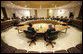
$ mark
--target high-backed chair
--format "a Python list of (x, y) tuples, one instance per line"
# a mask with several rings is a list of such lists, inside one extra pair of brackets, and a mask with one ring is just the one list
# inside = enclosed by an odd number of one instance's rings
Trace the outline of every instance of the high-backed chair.
[(35, 51), (29, 51), (26, 53), (39, 53), (41, 52)]
[(19, 49), (17, 49), (17, 51), (16, 49), (14, 53), (27, 53), (27, 50)]
[(59, 51), (55, 51), (54, 53), (69, 53), (65, 50), (57, 50)]
[(55, 40), (58, 36), (57, 36), (59, 32), (60, 31), (52, 31), (48, 34), (47, 32), (46, 35), (46, 40), (44, 41), (48, 42), (46, 45), (47, 47), (50, 43), (52, 47), (53, 49), (54, 47), (54, 45), (52, 45), (57, 43), (51, 41)]
[(36, 46), (35, 40), (36, 42), (36, 32), (35, 34), (31, 31), (27, 30), (29, 31), (24, 31), (24, 33), (25, 33), (27, 38), (31, 39), (31, 41), (26, 42), (31, 44), (29, 44), (30, 47), (33, 42)]
[(70, 53), (82, 53), (79, 49), (75, 47), (72, 47), (66, 50)]
[(78, 48), (81, 52), (82, 50), (82, 43), (81, 43), (77, 45), (76, 44), (76, 48)]
[(16, 25), (20, 22), (16, 21), (12, 23), (15, 25), (13, 26), (18, 26)]
[(60, 25), (67, 26), (67, 24), (66, 24), (62, 24)]
[(40, 52), (43, 53), (53, 53), (53, 51), (43, 51), (45, 52)]
[(7, 48), (9, 47), (8, 43), (7, 45), (1, 38), (1, 53)]

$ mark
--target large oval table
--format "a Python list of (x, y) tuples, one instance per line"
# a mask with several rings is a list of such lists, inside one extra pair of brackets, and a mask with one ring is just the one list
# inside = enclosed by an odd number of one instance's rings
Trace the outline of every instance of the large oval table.
[[(17, 27), (18, 33), (20, 29), (20, 31), (22, 31), (27, 30), (28, 24), (31, 23), (33, 24), (33, 28), (35, 29), (37, 33), (45, 33), (47, 31), (48, 27), (48, 26), (51, 22), (52, 26), (57, 30), (55, 31), (60, 31), (65, 30), (65, 32), (67, 32), (67, 28), (70, 28), (68, 26), (64, 26), (60, 24), (66, 24), (68, 23), (58, 21), (50, 20), (31, 20), (33, 21), (29, 21), (23, 24), (25, 26), (21, 26)], [(18, 25), (22, 25), (20, 22)]]
[(46, 20), (42, 19), (44, 20), (34, 20), (26, 21), (26, 23), (20, 23), (17, 25), (28, 25), (30, 23), (34, 24), (37, 23), (47, 23), (58, 24), (67, 24), (65, 25), (69, 24), (61, 21), (53, 20)]

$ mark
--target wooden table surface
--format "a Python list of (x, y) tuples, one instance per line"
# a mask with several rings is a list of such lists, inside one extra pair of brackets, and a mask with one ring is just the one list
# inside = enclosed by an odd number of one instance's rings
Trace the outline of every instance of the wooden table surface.
[[(47, 31), (48, 27), (49, 24), (47, 23), (36, 23), (38, 24), (33, 24), (33, 28), (38, 32), (36, 33), (45, 33)], [(52, 23), (52, 25), (56, 30), (57, 31), (61, 31), (66, 29), (70, 27), (66, 26), (58, 25), (53, 25)], [(27, 30), (28, 26), (29, 25), (25, 25), (23, 26), (17, 27), (17, 29), (23, 31), (23, 30)]]
[[(34, 23), (32, 24), (39, 23), (47, 23), (58, 24), (69, 24), (64, 22), (59, 21), (55, 20), (57, 21), (53, 20), (32, 20), (30, 21), (26, 21), (28, 22), (24, 23), (24, 25), (28, 25), (30, 23)], [(23, 25), (23, 23), (19, 23), (18, 25)]]

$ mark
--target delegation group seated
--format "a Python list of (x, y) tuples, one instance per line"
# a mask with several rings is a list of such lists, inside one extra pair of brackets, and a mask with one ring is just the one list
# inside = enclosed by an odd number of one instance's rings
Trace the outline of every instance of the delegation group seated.
[[(62, 17), (64, 16), (58, 17), (60, 16), (54, 17), (55, 16), (52, 17), (50, 16), (46, 18), (47, 17), (35, 17), (29, 16), (31, 17), (26, 16), (28, 17), (21, 17), (20, 19), (22, 20), (20, 21), (32, 20), (44, 19), (48, 19), (55, 20), (60, 20), (64, 18), (65, 19), (73, 19), (71, 18), (66, 17), (68, 16)], [(20, 17), (16, 17), (17, 18), (18, 18)]]
[[(26, 17), (22, 16), (21, 18), (17, 17), (15, 19), (18, 20), (14, 23), (15, 25), (21, 22), (29, 21), (34, 20), (55, 20), (65, 22), (71, 24), (72, 23), (71, 20), (73, 18), (68, 18), (67, 16), (63, 17), (64, 16), (59, 17), (59, 16), (56, 17), (52, 16), (54, 17), (49, 16), (48, 18), (42, 17), (39, 18), (30, 16), (29, 18), (28, 16)], [(11, 18), (13, 19), (15, 18)]]

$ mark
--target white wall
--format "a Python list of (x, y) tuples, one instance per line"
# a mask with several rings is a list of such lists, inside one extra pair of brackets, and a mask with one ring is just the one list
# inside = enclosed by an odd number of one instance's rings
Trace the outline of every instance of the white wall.
[[(74, 16), (74, 18), (78, 17), (79, 13), (81, 7), (72, 7), (74, 8), (62, 9), (50, 9), (49, 12), (49, 16), (52, 16), (50, 17), (55, 16), (56, 17), (57, 16), (62, 17), (60, 16), (67, 17), (65, 16), (69, 17), (69, 13), (72, 12), (73, 12)], [(6, 12), (8, 17), (9, 18), (13, 17), (13, 13), (16, 13), (16, 17), (17, 16), (21, 18), (22, 16), (27, 17), (25, 16), (30, 16), (34, 17), (35, 13), (34, 9), (29, 9), (31, 10), (25, 9), (18, 9), (6, 8)], [(37, 9), (37, 16), (40, 17), (47, 17), (47, 9)], [(1, 18), (3, 18), (2, 9), (1, 11)]]
[(54, 16), (54, 11), (56, 10), (52, 9), (49, 9), (49, 16), (52, 16), (50, 17)]
[(47, 17), (47, 9), (37, 9), (37, 16), (40, 17)]
[(6, 8), (5, 7), (6, 11), (8, 18), (14, 17), (13, 16), (14, 10), (10, 8)]
[(15, 15), (21, 18), (22, 16), (26, 17), (29, 16), (30, 18), (30, 11), (26, 9), (16, 9), (6, 8), (6, 12), (8, 17), (10, 18), (13, 17), (13, 13), (17, 14)]
[(35, 13), (34, 9), (31, 9), (30, 12), (30, 16), (34, 17)]
[(3, 15), (2, 8), (1, 10), (1, 18), (2, 20), (4, 16)]
[(50, 17), (55, 16), (56, 17), (57, 16), (62, 17), (60, 16), (67, 17), (65, 16), (69, 17), (70, 12), (73, 12), (74, 16), (74, 18), (78, 17), (79, 13), (81, 7), (74, 7), (72, 8), (61, 9), (57, 9), (53, 10), (55, 9), (50, 9), (49, 12), (49, 16), (52, 16)]
[(79, 7), (75, 7), (73, 8), (74, 12), (74, 18), (77, 18), (79, 16), (80, 8), (82, 7), (77, 6)]
[(54, 14), (55, 18), (57, 16), (62, 17), (60, 16), (67, 17), (65, 16), (69, 17), (69, 14), (70, 10), (68, 9), (56, 9)]

